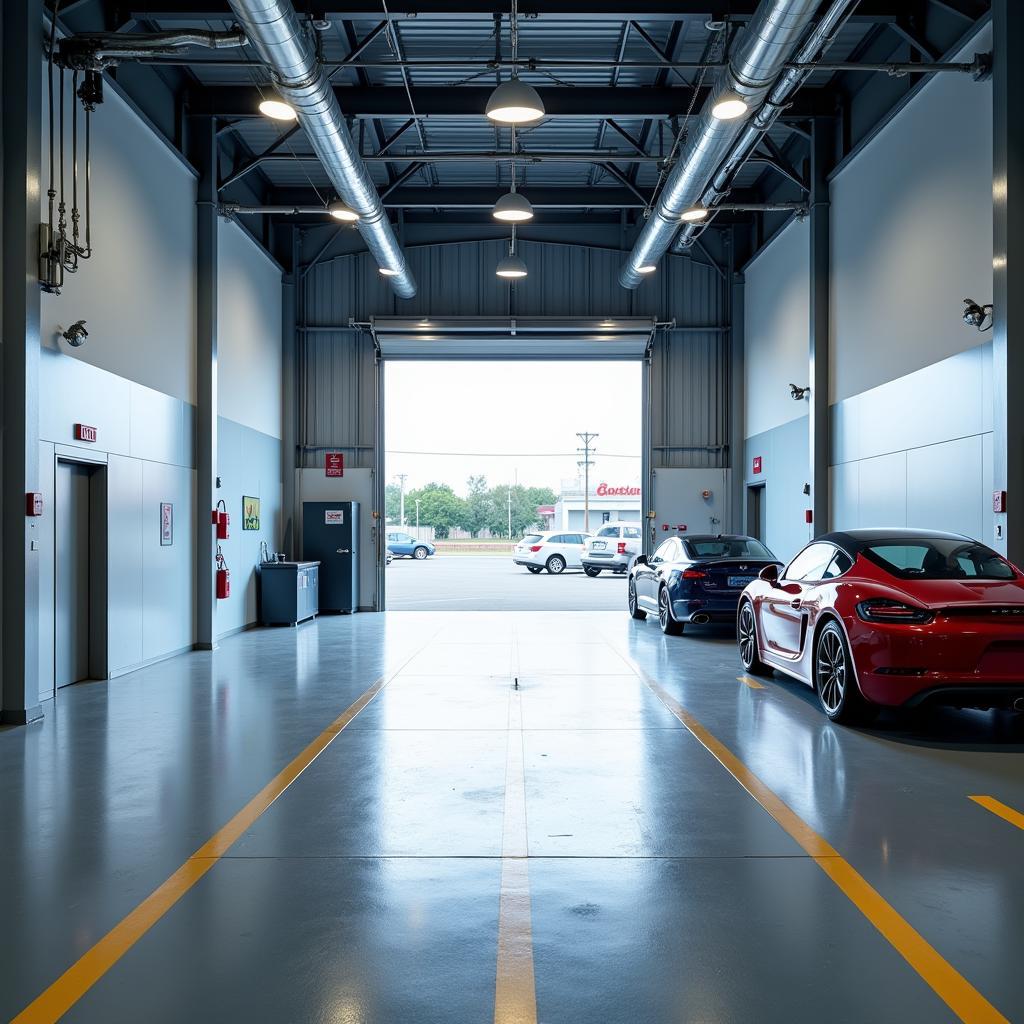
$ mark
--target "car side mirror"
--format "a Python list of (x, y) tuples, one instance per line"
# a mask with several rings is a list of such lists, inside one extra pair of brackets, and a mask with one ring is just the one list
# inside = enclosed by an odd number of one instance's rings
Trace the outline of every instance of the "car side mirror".
[(644, 565), (648, 564), (648, 560), (646, 555), (642, 554), (638, 554), (634, 560), (634, 565)]
[(773, 586), (777, 585), (779, 578), (779, 566), (773, 563), (764, 567), (759, 574), (759, 578)]

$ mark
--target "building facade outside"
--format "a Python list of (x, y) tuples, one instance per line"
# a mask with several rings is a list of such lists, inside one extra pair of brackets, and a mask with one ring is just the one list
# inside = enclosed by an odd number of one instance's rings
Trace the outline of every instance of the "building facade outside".
[[(592, 481), (589, 498), (589, 530), (594, 533), (604, 522), (617, 521), (636, 523), (641, 522), (641, 489), (639, 480), (601, 480)], [(554, 506), (542, 506), (537, 510), (544, 520), (546, 529), (584, 531), (585, 507), (586, 503), (582, 479), (562, 480), (561, 492), (558, 500)]]

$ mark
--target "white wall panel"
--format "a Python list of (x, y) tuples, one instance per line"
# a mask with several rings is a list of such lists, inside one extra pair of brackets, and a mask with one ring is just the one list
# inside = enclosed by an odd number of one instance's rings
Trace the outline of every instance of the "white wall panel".
[(984, 485), (984, 442), (981, 434), (912, 450), (907, 453), (907, 525), (967, 534), (973, 537), (981, 537), (984, 528), (981, 497)]
[(858, 462), (860, 489), (859, 512), (860, 527), (903, 527), (907, 525), (907, 452), (898, 452), (892, 454), (864, 460)]
[(192, 408), (189, 404), (132, 382), (129, 389), (130, 410), (130, 453), (133, 457), (151, 461), (191, 467), (194, 461), (193, 438), (191, 431)]
[(144, 519), (143, 514), (143, 463), (135, 459), (111, 455), (108, 460), (108, 669), (112, 675), (126, 670), (143, 662), (143, 562), (142, 558)]
[(857, 529), (861, 524), (859, 513), (860, 501), (859, 462), (847, 462), (830, 468), (832, 529), (837, 530)]
[(218, 389), (219, 415), (276, 438), (282, 437), (282, 282), (280, 269), (234, 222), (219, 219), (218, 250)]
[[(195, 321), (196, 187), (194, 175), (172, 156), (148, 126), (111, 90), (92, 118), (92, 239), (95, 256), (81, 263), (79, 273), (66, 276), (62, 295), (41, 295), (41, 339), (44, 347), (64, 351), (70, 358), (91, 364), (191, 403), (195, 400)], [(57, 338), (63, 329), (77, 319), (86, 319), (90, 336), (84, 346), (73, 350)], [(41, 214), (45, 217), (46, 181), (41, 185)], [(72, 77), (65, 76), (68, 95)], [(44, 122), (43, 145), (49, 134)]]
[[(838, 401), (985, 342), (987, 338), (960, 322), (961, 299), (967, 295), (985, 303), (992, 295), (992, 83), (976, 82), (966, 75), (934, 75), (920, 93), (836, 176), (831, 185), (832, 237), (832, 376), (831, 401)], [(987, 29), (966, 49), (970, 53), (991, 47)]]
[[(55, 605), (55, 555), (54, 532), (55, 500), (55, 467), (54, 444), (40, 441), (39, 448), (39, 488), (43, 496), (44, 516), (34, 519), (35, 533), (38, 547), (39, 601), (41, 609), (53, 609)], [(39, 700), (47, 700), (53, 697), (55, 665), (55, 639), (54, 620), (52, 613), (38, 617), (39, 659)]]
[[(728, 480), (730, 471), (726, 469), (672, 468), (662, 468), (654, 470), (653, 496), (652, 508), (655, 512), (653, 544), (658, 545), (668, 534), (661, 530), (664, 523), (674, 527), (685, 523), (688, 533), (721, 533), (728, 516)], [(712, 494), (706, 499), (701, 495), (705, 489)], [(711, 518), (716, 518), (719, 522), (712, 524)]]
[(804, 387), (808, 382), (809, 326), (809, 222), (793, 220), (745, 270), (744, 319), (746, 417), (745, 436), (750, 437), (807, 415), (806, 402), (794, 402), (789, 391), (790, 382)]

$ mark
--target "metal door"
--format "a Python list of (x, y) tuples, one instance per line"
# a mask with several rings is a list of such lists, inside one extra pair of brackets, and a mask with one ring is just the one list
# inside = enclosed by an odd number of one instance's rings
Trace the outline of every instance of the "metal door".
[(90, 561), (90, 479), (93, 467), (67, 462), (57, 462), (55, 506), (55, 685), (59, 688), (90, 677), (90, 616), (91, 610)]

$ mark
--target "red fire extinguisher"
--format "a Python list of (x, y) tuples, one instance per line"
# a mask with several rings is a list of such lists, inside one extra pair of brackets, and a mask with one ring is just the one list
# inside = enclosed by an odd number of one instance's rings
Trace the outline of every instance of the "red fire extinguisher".
[(227, 599), (230, 595), (230, 573), (219, 545), (218, 544), (216, 559), (217, 566), (216, 575), (216, 595), (217, 599)]
[(221, 498), (212, 513), (212, 523), (217, 527), (216, 536), (218, 540), (229, 539), (229, 534), (228, 529), (230, 520), (225, 501)]

